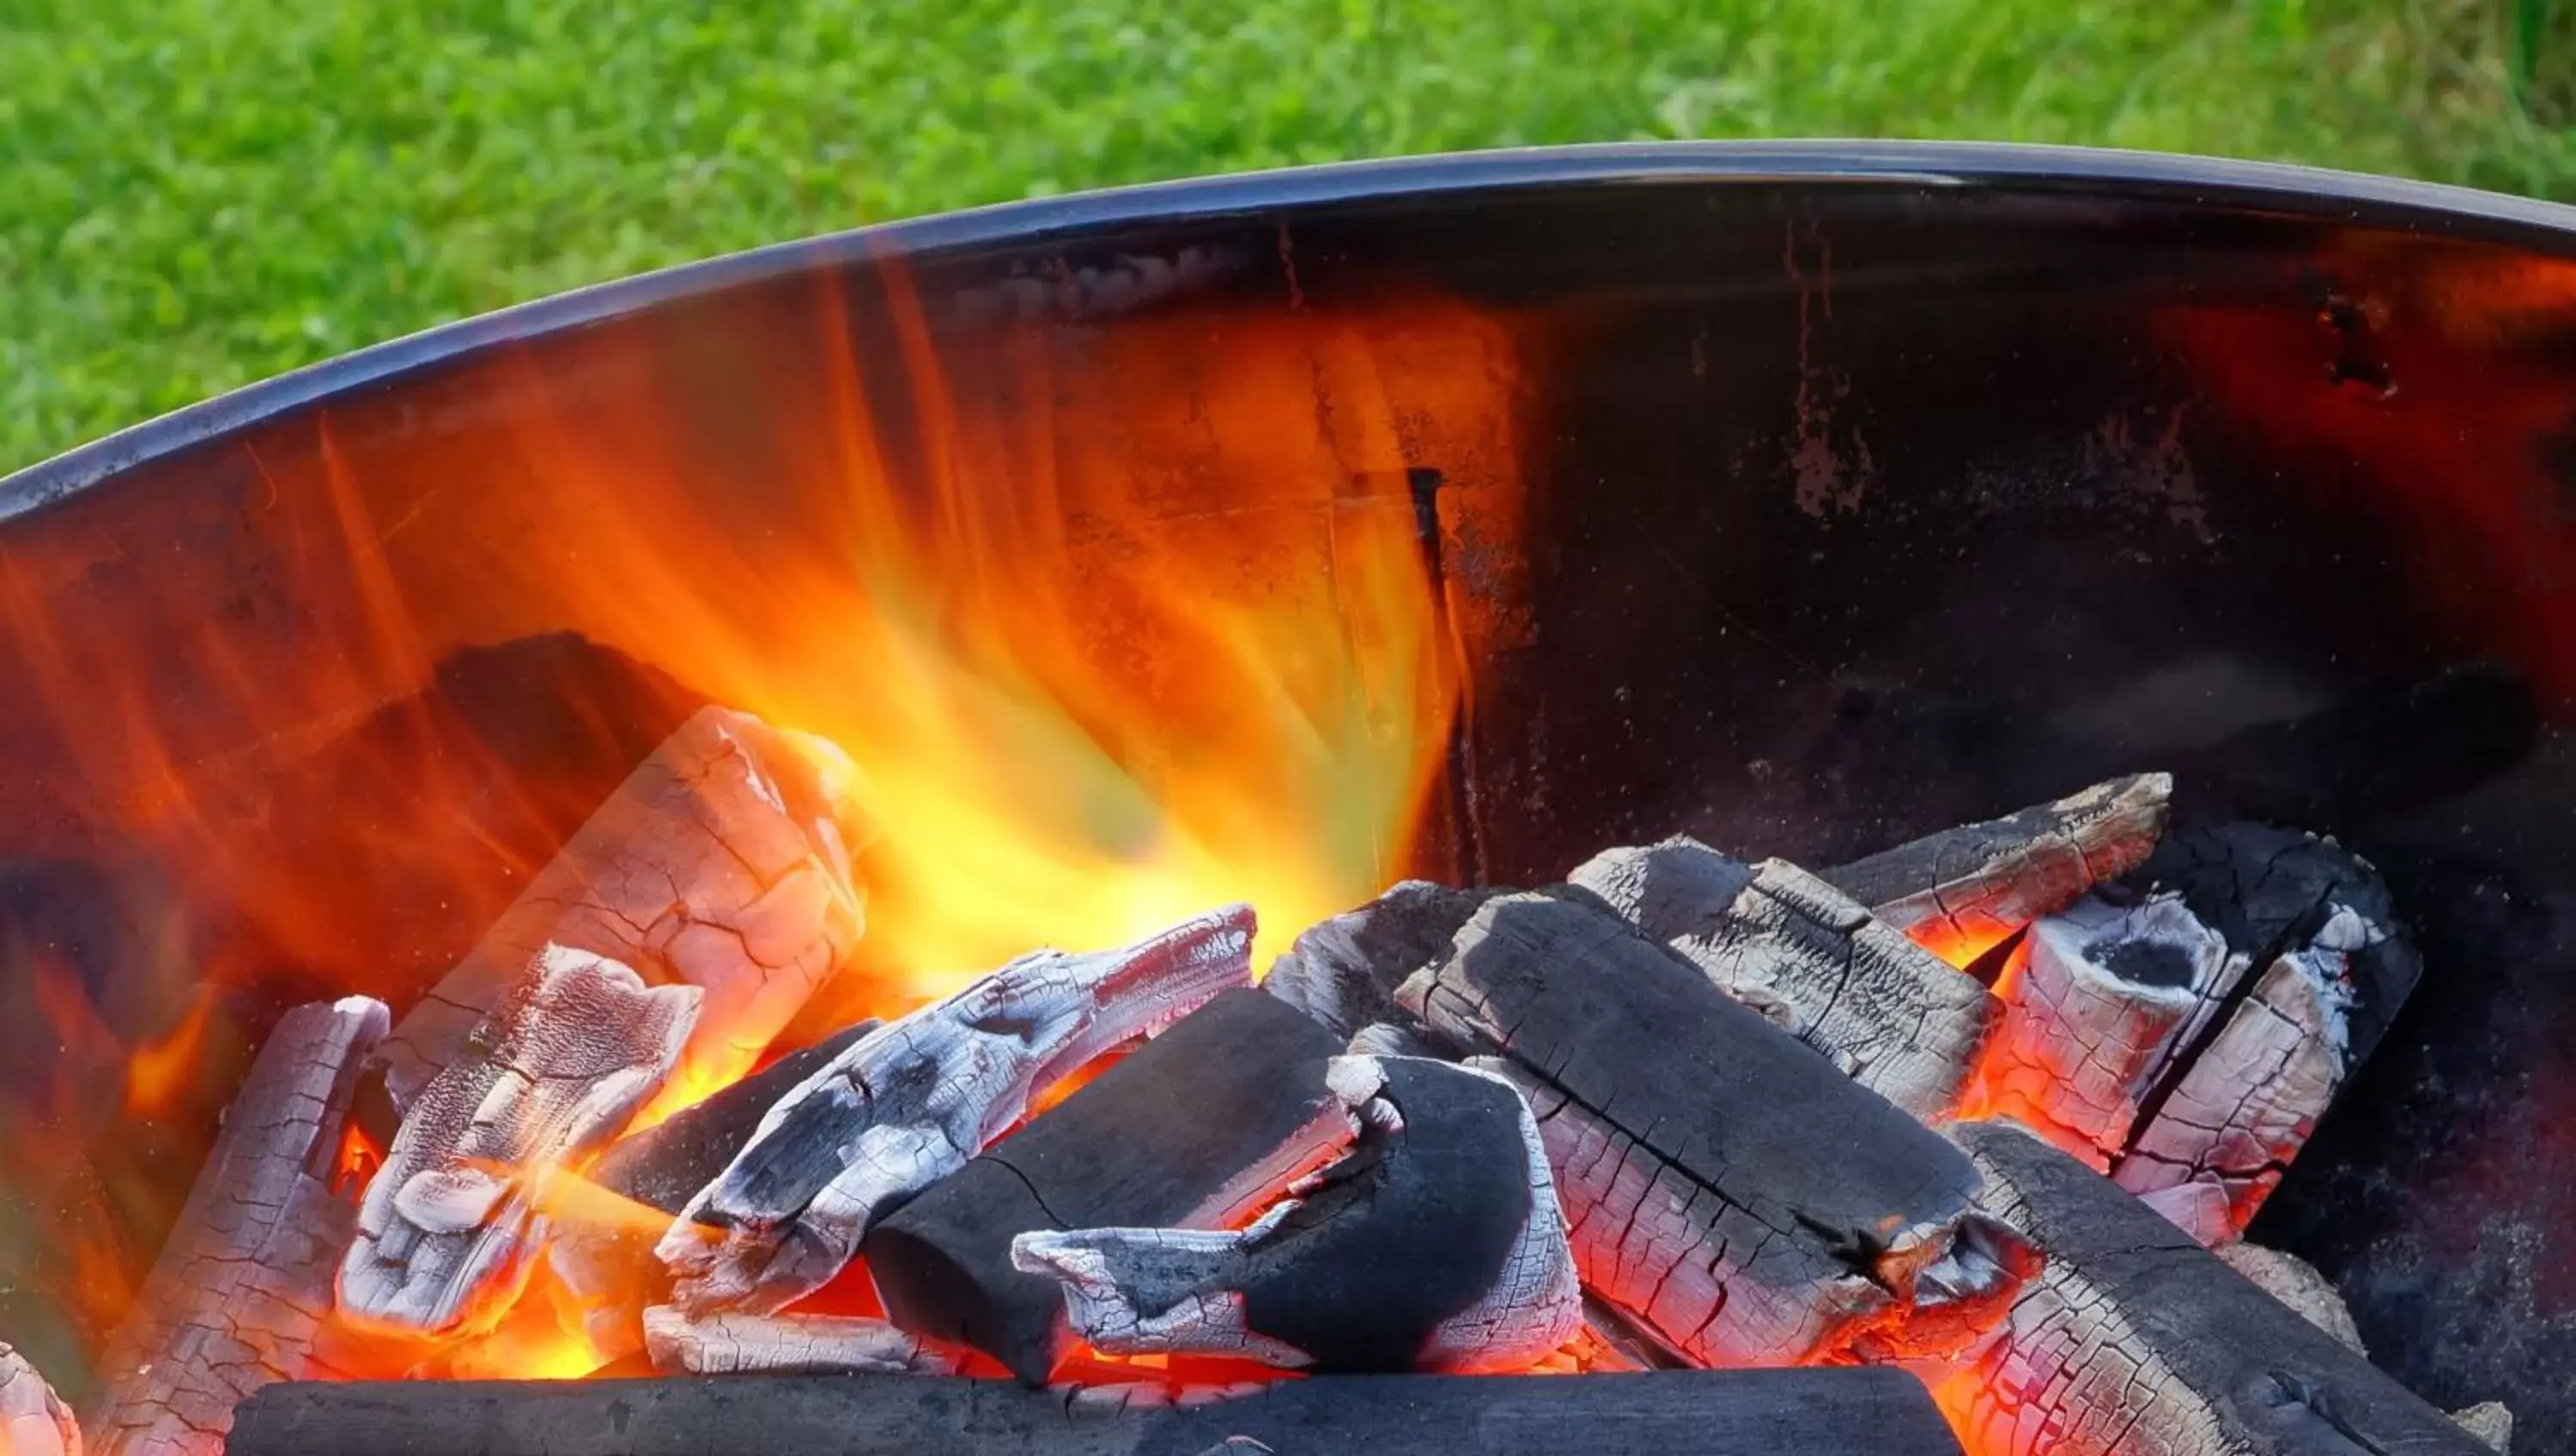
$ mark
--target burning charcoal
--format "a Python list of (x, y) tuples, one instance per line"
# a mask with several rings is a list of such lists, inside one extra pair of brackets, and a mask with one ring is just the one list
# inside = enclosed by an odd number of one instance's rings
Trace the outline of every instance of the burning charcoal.
[(2240, 1240), (2213, 1249), (2222, 1262), (2355, 1354), (2366, 1354), (2357, 1328), (2342, 1296), (2320, 1271), (2293, 1255)]
[(667, 1307), (655, 1307), (644, 1314), (645, 1340), (655, 1368), (663, 1374), (726, 1375), (761, 1373), (831, 1373), (876, 1372), (940, 1375), (956, 1374), (958, 1362), (883, 1321), (862, 1317), (778, 1314), (757, 1315), (735, 1312), (692, 1317)]
[(586, 1172), (591, 1181), (623, 1197), (675, 1214), (726, 1167), (749, 1141), (767, 1109), (882, 1024), (870, 1018), (841, 1030), (815, 1045), (789, 1054), (756, 1074), (725, 1087), (654, 1126), (625, 1136), (610, 1146)]
[(2445, 1416), (2268, 1295), (2107, 1180), (2017, 1128), (1989, 1123), (1963, 1125), (1955, 1134), (1988, 1180), (1979, 1204), (2017, 1228), (2046, 1254), (2046, 1269), (2017, 1298), (2000, 1338), (1943, 1392), (1955, 1423), (1979, 1456), (2209, 1456), (2258, 1451), (2293, 1456), (2345, 1456), (2400, 1451), (2423, 1456), (2484, 1456), (2484, 1449)]
[(1381, 1452), (1414, 1456), (1578, 1452), (1588, 1456), (1956, 1456), (1957, 1446), (1921, 1385), (1902, 1372), (1880, 1369), (1806, 1369), (1561, 1377), (1326, 1376), (1278, 1382), (1258, 1392), (1207, 1404), (1089, 1401), (997, 1381), (882, 1374), (492, 1383), (320, 1382), (274, 1387), (248, 1401), (236, 1423), (230, 1456), (383, 1456), (392, 1452), (443, 1452), (458, 1456), (612, 1456), (761, 1449), (811, 1456), (1189, 1456), (1250, 1442), (1288, 1456)]
[(1585, 1284), (1684, 1358), (1707, 1365), (1809, 1363), (1850, 1353), (1941, 1356), (1998, 1319), (2028, 1268), (2018, 1237), (1970, 1207), (1977, 1174), (1958, 1150), (1714, 987), (1702, 972), (1607, 911), (1567, 897), (1513, 896), (1488, 903), (1459, 935), (1450, 959), (1409, 979), (1398, 998), (1443, 1036), (1504, 1056), (1491, 1065), (1518, 1083), (1537, 1115)]
[(2341, 1085), (2376, 1045), (2421, 974), (2421, 960), (2375, 869), (2327, 839), (2259, 825), (2232, 824), (2177, 834), (2139, 871), (2138, 879), (2174, 890), (2262, 974), (2239, 981), (2231, 1003), (2177, 1048), (2179, 1073), (2141, 1103), (2131, 1154), (2116, 1167), (2119, 1181), (2211, 1242), (2242, 1230), (2275, 1186)]
[(405, 1017), (381, 1050), (386, 1083), (397, 1105), (407, 1108), (435, 1074), (462, 1054), (469, 1031), (509, 994), (541, 945), (558, 944), (618, 961), (654, 984), (687, 984), (705, 992), (696, 1030), (671, 1083), (677, 1089), (709, 1090), (737, 1079), (859, 942), (864, 896), (852, 879), (851, 861), (871, 835), (855, 803), (857, 773), (843, 753), (822, 740), (774, 729), (747, 715), (710, 707), (694, 715), (633, 772), (440, 984)]
[(913, 1334), (983, 1350), (1031, 1385), (1042, 1383), (1071, 1346), (1064, 1296), (1055, 1278), (1014, 1268), (1011, 1241), (1024, 1232), (1110, 1224), (1220, 1228), (1250, 1215), (1284, 1183), (1332, 1159), (1350, 1141), (1351, 1127), (1324, 1074), (1338, 1048), (1333, 1034), (1271, 996), (1239, 988), (1222, 993), (1051, 1109), (896, 1211), (867, 1234), (861, 1249), (891, 1319)]
[(2165, 827), (2174, 782), (2169, 775), (2153, 772), (2107, 781), (2055, 802), (2021, 810), (2007, 817), (1943, 831), (1823, 873), (1823, 878), (1876, 913), (1880, 920), (1963, 960), (2003, 941), (2039, 918), (2068, 906), (2095, 885), (2122, 876), (2148, 858)]
[(355, 997), (293, 1009), (278, 1023), (246, 1076), (168, 1240), (96, 1366), (101, 1383), (84, 1422), (93, 1451), (108, 1456), (201, 1456), (220, 1447), (236, 1401), (264, 1384), (305, 1376), (317, 1329), (331, 1309), (332, 1274), (352, 1236), (352, 1210), (334, 1190), (349, 1099), (362, 1062), (386, 1032), (390, 1016), (380, 1002)]
[(534, 957), (530, 974), (472, 1035), (465, 1050), (417, 1098), (360, 1203), (357, 1236), (341, 1266), (338, 1287), (342, 1309), (366, 1321), (418, 1333), (448, 1332), (482, 1309), (507, 1307), (543, 1238), (544, 1220), (533, 1210), (531, 1184), (612, 1137), (663, 1084), (689, 1035), (703, 993), (694, 986), (650, 987), (623, 965), (580, 950), (548, 945)]
[(1227, 988), (1247, 985), (1254, 918), (1247, 906), (1207, 914), (1129, 948), (1083, 955), (1045, 949), (1020, 958), (959, 992), (880, 1029), (849, 1048), (768, 1111), (749, 1144), (692, 1202), (656, 1251), (675, 1277), (674, 1303), (691, 1312), (738, 1307), (768, 1313), (824, 1285), (847, 1264), (868, 1228), (898, 1205), (962, 1166), (1023, 1116), (1032, 1095), (1120, 1043), (1171, 1023)]
[[(584, 1172), (588, 1182), (636, 1205), (675, 1215), (738, 1154), (770, 1107), (881, 1024), (873, 1019), (848, 1027), (812, 1047), (803, 1049), (652, 1126), (619, 1139)], [(589, 1342), (599, 1353), (630, 1352), (644, 1347), (643, 1307), (659, 1296), (664, 1277), (653, 1252), (663, 1227), (613, 1216), (593, 1221), (564, 1220), (555, 1227), (549, 1251), (550, 1266), (582, 1303)]]
[(2357, 937), (2360, 943), (2342, 947), (2353, 1000), (2347, 1017), (2349, 1062), (2355, 1066), (2368, 1057), (2422, 974), (2422, 960), (2376, 869), (2329, 839), (2259, 824), (2237, 823), (2180, 832), (2160, 846), (2134, 877), (2141, 882), (2180, 893), (2193, 911), (2256, 965), (2266, 966), (2282, 955), (2314, 943), (2340, 911), (2353, 918), (2339, 933)]
[(2098, 1168), (2107, 1168), (2128, 1144), (2139, 1107), (2167, 1077), (2178, 1049), (2187, 1044), (2244, 972), (2244, 963), (2177, 898), (2162, 895), (2128, 907), (2092, 895), (2032, 926), (2026, 962), (2003, 989), (2006, 1009), (1982, 1061), (1969, 1107), (1972, 1115), (2014, 1117)]
[(1768, 1016), (1864, 1085), (1924, 1121), (1952, 1112), (1993, 1020), (1996, 1004), (1980, 983), (1871, 917), (1870, 911), (1797, 867), (1775, 859), (1750, 868), (1685, 837), (1647, 848), (1608, 851), (1569, 877), (1707, 973), (1721, 990)]
[(1075, 1331), (1106, 1354), (1223, 1353), (1290, 1369), (1504, 1371), (1526, 1368), (1570, 1339), (1580, 1324), (1580, 1293), (1544, 1149), (1526, 1103), (1500, 1076), (1435, 1061), (1346, 1057), (1334, 1060), (1329, 1080), (1361, 1131), (1357, 1149), (1246, 1229), (1226, 1232), (1134, 1227), (1022, 1233), (1012, 1244), (1017, 1267), (1061, 1279)]
[(1368, 904), (1322, 922), (1305, 931), (1271, 967), (1261, 987), (1347, 1039), (1372, 1022), (1392, 1022), (1399, 1017), (1392, 998), (1395, 988), (1416, 970), (1444, 955), (1457, 931), (1492, 892), (1454, 889), (1421, 881), (1402, 881)]
[[(2235, 1007), (2226, 1025), (2183, 1072), (2170, 1095), (2118, 1164), (2114, 1180), (2133, 1193), (2162, 1202), (2184, 1189), (2210, 1189), (2215, 1195), (2188, 1206), (2216, 1206), (2220, 1237), (2240, 1232), (2282, 1177), (2338, 1090), (2346, 1073), (2348, 986), (2340, 953), (2321, 947), (2282, 956), (2260, 977), (2249, 999)], [(2206, 1215), (2185, 1224), (2205, 1242), (2213, 1242)]]
[(1689, 1368), (1686, 1364), (1634, 1321), (1587, 1291), (1582, 1299), (1583, 1331), (1575, 1343), (1584, 1354), (1581, 1370), (1610, 1372)]
[(0, 1456), (81, 1456), (83, 1449), (79, 1425), (39, 1371), (8, 1345), (0, 1342)]

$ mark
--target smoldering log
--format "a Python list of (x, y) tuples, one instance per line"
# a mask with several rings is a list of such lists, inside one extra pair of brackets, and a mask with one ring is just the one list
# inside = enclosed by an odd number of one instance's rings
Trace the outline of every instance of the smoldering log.
[(810, 1047), (803, 1048), (677, 1112), (658, 1124), (618, 1139), (586, 1170), (588, 1179), (621, 1196), (675, 1215), (743, 1149), (769, 1108), (883, 1023), (872, 1017), (842, 1029)]
[(1011, 1246), (1018, 1268), (1062, 1279), (1074, 1330), (1107, 1354), (1230, 1354), (1289, 1368), (1349, 1371), (1509, 1371), (1525, 1369), (1572, 1338), (1581, 1323), (1581, 1295), (1546, 1154), (1530, 1110), (1508, 1081), (1479, 1069), (1420, 1059), (1345, 1057), (1334, 1060), (1329, 1081), (1361, 1130), (1354, 1152), (1246, 1229), (1230, 1231), (1126, 1227), (1024, 1233)]
[(6, 1343), (0, 1343), (0, 1456), (82, 1456), (83, 1446), (79, 1424), (40, 1372)]
[[(682, 1110), (655, 1126), (630, 1133), (611, 1145), (581, 1176), (621, 1198), (676, 1216), (741, 1151), (770, 1107), (882, 1023), (870, 1019), (846, 1028)], [(568, 1220), (555, 1227), (548, 1252), (550, 1267), (583, 1304), (588, 1340), (601, 1353), (628, 1353), (645, 1347), (644, 1309), (663, 1295), (664, 1275), (652, 1252), (663, 1230), (624, 1219), (603, 1219), (587, 1223)]]
[(355, 1227), (351, 1201), (335, 1190), (346, 1114), (360, 1065), (389, 1028), (387, 1008), (365, 997), (295, 1007), (278, 1022), (245, 1077), (170, 1234), (95, 1368), (100, 1383), (83, 1422), (92, 1451), (110, 1456), (196, 1456), (220, 1443), (236, 1401), (263, 1384), (305, 1376), (317, 1329), (332, 1309), (333, 1275)]
[(1460, 934), (1449, 960), (1408, 980), (1398, 999), (1442, 1035), (1492, 1054), (1533, 1104), (1585, 1284), (1683, 1357), (1708, 1365), (1807, 1363), (1857, 1351), (1935, 1355), (1954, 1349), (1998, 1318), (2027, 1269), (2021, 1240), (1971, 1207), (1976, 1172), (1959, 1151), (1713, 985), (1702, 972), (1605, 909), (1566, 897), (1510, 896), (1485, 905)]
[(727, 1313), (692, 1316), (666, 1306), (646, 1310), (643, 1319), (645, 1342), (655, 1368), (665, 1374), (710, 1375), (877, 1372), (920, 1375), (955, 1375), (959, 1361), (882, 1320), (853, 1316)]
[(2307, 1140), (2345, 1079), (2350, 994), (2342, 953), (2320, 946), (2282, 956), (2260, 977), (2250, 996), (2234, 1008), (2227, 1024), (2180, 1075), (2177, 1085), (2117, 1164), (2113, 1177), (2121, 1187), (2150, 1201), (2195, 1211), (2183, 1224), (2206, 1244), (2241, 1233)]
[(449, 974), (403, 1018), (381, 1049), (386, 1084), (397, 1106), (407, 1108), (434, 1075), (463, 1052), (469, 1032), (517, 986), (539, 948), (555, 943), (618, 961), (654, 984), (686, 984), (705, 992), (698, 1024), (674, 1080), (681, 1087), (713, 1088), (736, 1080), (855, 948), (864, 928), (864, 895), (851, 866), (874, 833), (858, 803), (858, 772), (839, 748), (819, 739), (774, 728), (746, 714), (710, 706), (686, 720), (592, 815)]
[(2376, 869), (2329, 838), (2238, 822), (2176, 834), (2137, 874), (2138, 881), (2172, 889), (2263, 974), (2240, 981), (2233, 1000), (2175, 1052), (2182, 1070), (2142, 1101), (2131, 1155), (2119, 1164), (2126, 1185), (2209, 1242), (2240, 1232), (2259, 1209), (2337, 1091), (2376, 1045), (2422, 974), (2421, 958)]
[(2140, 1107), (2174, 1070), (2174, 1060), (2245, 972), (2245, 961), (2176, 897), (2162, 894), (2127, 906), (2091, 895), (2033, 925), (2021, 969), (2003, 989), (2005, 1010), (1981, 1060), (1969, 1102), (1972, 1116), (2011, 1116), (2102, 1170), (2126, 1149)]
[(729, 1307), (769, 1313), (822, 1286), (844, 1267), (873, 1223), (974, 1157), (1022, 1117), (1033, 1095), (1121, 1042), (1162, 1029), (1226, 989), (1248, 985), (1253, 913), (1236, 906), (1202, 916), (1128, 948), (1081, 954), (1047, 950), (1021, 957), (948, 998), (903, 1017), (849, 1048), (768, 1111), (744, 1150), (690, 1204), (656, 1251), (673, 1276), (673, 1303), (692, 1313)]
[(608, 1140), (661, 1088), (687, 1041), (704, 993), (689, 984), (649, 987), (631, 969), (586, 951), (548, 945), (534, 957), (529, 974), (469, 1039), (466, 1051), (424, 1088), (359, 1203), (356, 1236), (341, 1264), (337, 1290), (343, 1310), (364, 1321), (422, 1334), (451, 1331), (488, 1302), (506, 1303), (525, 1278), (546, 1224), (533, 1206), (533, 1183)]
[(1207, 1406), (1111, 1407), (994, 1381), (868, 1374), (830, 1378), (759, 1376), (567, 1382), (313, 1383), (273, 1387), (246, 1403), (234, 1428), (230, 1456), (382, 1456), (391, 1451), (448, 1451), (460, 1456), (707, 1456), (780, 1451), (815, 1456), (1197, 1456), (1230, 1440), (1256, 1442), (1286, 1456), (1372, 1451), (1418, 1456), (1469, 1456), (1501, 1449), (1611, 1456), (1955, 1456), (1959, 1448), (1919, 1383), (1894, 1369), (1809, 1369), (1603, 1375), (1594, 1377), (1316, 1376)]
[(1860, 1082), (1920, 1119), (1934, 1120), (1954, 1110), (1999, 1008), (1981, 983), (1920, 947), (1833, 887), (1782, 860), (1747, 866), (1685, 836), (1652, 846), (1609, 851), (1576, 870), (1569, 880), (1601, 897), (1648, 935), (1680, 953), (1734, 998), (1763, 1012)]
[(2277, 1301), (2106, 1179), (2018, 1128), (1982, 1122), (1955, 1131), (1987, 1179), (1980, 1205), (2019, 1230), (2046, 1254), (2046, 1269), (2023, 1288), (1998, 1340), (1943, 1395), (1983, 1456), (2218, 1456), (2254, 1450), (2290, 1456), (2349, 1456), (2400, 1451), (2428, 1456), (2484, 1456), (2483, 1448), (2444, 1415)]
[(1393, 1022), (1400, 1017), (1393, 999), (1395, 989), (1415, 971), (1444, 955), (1458, 930), (1493, 891), (1456, 889), (1418, 880), (1397, 883), (1374, 901), (1309, 928), (1274, 962), (1260, 986), (1347, 1040), (1371, 1023)]
[(1336, 1036), (1284, 1003), (1250, 988), (1223, 992), (1035, 1120), (910, 1201), (870, 1231), (860, 1247), (891, 1320), (914, 1334), (982, 1350), (1029, 1384), (1042, 1383), (1071, 1345), (1064, 1295), (1056, 1279), (1014, 1267), (1012, 1240), (1023, 1233), (1114, 1224), (1214, 1229), (1248, 1216), (1284, 1183), (1328, 1161), (1350, 1142), (1351, 1128), (1325, 1074), (1338, 1048)]
[(2093, 886), (2126, 874), (2146, 860), (2164, 832), (2174, 785), (2170, 774), (2146, 773), (2106, 781), (2064, 798), (1993, 820), (1945, 830), (1824, 872), (1822, 878), (1872, 910), (1888, 925), (1971, 955), (2006, 939), (2041, 917), (2068, 906)]
[(2346, 1014), (2346, 1053), (2352, 1067), (2367, 1059), (2422, 975), (2422, 958), (2380, 875), (2367, 861), (2327, 838), (2266, 825), (2238, 822), (2182, 831), (2165, 840), (2132, 878), (2140, 885), (2171, 890), (2255, 966), (2268, 967), (2280, 956), (2313, 945), (2340, 913), (2351, 918), (2336, 934), (2352, 944), (2339, 947), (2352, 1000)]

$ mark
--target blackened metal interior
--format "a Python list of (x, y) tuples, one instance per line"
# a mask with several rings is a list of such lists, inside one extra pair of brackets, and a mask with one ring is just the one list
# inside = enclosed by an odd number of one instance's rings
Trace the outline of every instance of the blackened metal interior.
[[(732, 387), (744, 359), (771, 379), (823, 372), (808, 319), (816, 276), (837, 280), (870, 381), (901, 380), (900, 342), (870, 321), (899, 277), (932, 317), (944, 357), (971, 360), (997, 295), (1016, 300), (1013, 324), (1089, 340), (1195, 309), (1353, 309), (1435, 295), (1530, 324), (1515, 447), (1528, 518), (1510, 571), (1528, 611), (1520, 629), (1472, 643), (1463, 784), (1441, 844), (1491, 882), (1550, 879), (1602, 846), (1674, 833), (1819, 864), (2135, 769), (2174, 769), (2190, 817), (2263, 816), (2338, 835), (2385, 870), (2427, 953), (2425, 983), (2254, 1230), (2318, 1263), (2346, 1291), (2374, 1358), (2437, 1403), (2507, 1399), (2535, 1450), (2576, 1445), (2576, 1063), (2576, 257), (2576, 215), (2493, 198), (2313, 173), (2098, 154), (1936, 147), (1692, 147), (1501, 155), (1241, 179), (1017, 207), (801, 244), (611, 286), (388, 346), (178, 415), (0, 482), (0, 556), (88, 538), (89, 569), (46, 578), (46, 614), (96, 633), (73, 650), (146, 654), (173, 603), (283, 653), (342, 650), (357, 608), (284, 567), (263, 507), (315, 449), (318, 417), (415, 565), (524, 544), (441, 534), (454, 495), (545, 488), (540, 476), (422, 485), (400, 463), (420, 437), (505, 436), (522, 406), (484, 365), (506, 348), (539, 362), (577, 411), (651, 411), (753, 455), (818, 428), (812, 397)], [(0, 856), (58, 856), (91, 811), (57, 734), (27, 720), (0, 729), (13, 777)], [(197, 664), (170, 661), (151, 712), (186, 721)], [(750, 468), (726, 481), (750, 522), (784, 511)], [(1433, 514), (1460, 461), (1407, 460)], [(1479, 592), (1493, 566), (1454, 559), (1452, 589)], [(205, 753), (248, 725), (202, 725)]]

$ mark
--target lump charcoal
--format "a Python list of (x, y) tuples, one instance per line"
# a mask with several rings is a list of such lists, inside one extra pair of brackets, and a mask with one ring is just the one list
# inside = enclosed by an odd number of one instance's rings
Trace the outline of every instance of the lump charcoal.
[(1159, 1030), (1228, 988), (1247, 985), (1254, 919), (1249, 907), (1236, 906), (1201, 916), (1131, 946), (1093, 953), (1034, 952), (858, 1041), (771, 1108), (742, 1152), (685, 1209), (655, 1251), (673, 1277), (673, 1303), (690, 1314), (731, 1307), (770, 1313), (819, 1288), (843, 1269), (874, 1222), (965, 1164), (1021, 1118), (1036, 1093), (1124, 1041)]
[(2171, 775), (2153, 772), (2106, 781), (2051, 803), (2026, 808), (2003, 818), (1945, 830), (1824, 872), (1822, 878), (1867, 907), (1888, 925), (1950, 948), (1963, 960), (2008, 938), (2042, 916), (2064, 908), (2096, 885), (2118, 878), (2148, 858), (2164, 831), (2173, 790)]
[(2003, 1123), (1975, 1123), (1953, 1131), (1987, 1180), (1979, 1205), (2017, 1229), (2046, 1255), (2045, 1269), (2022, 1288), (1998, 1339), (1940, 1394), (1963, 1436), (1983, 1456), (2230, 1456), (2254, 1451), (2289, 1456), (2356, 1456), (2401, 1451), (2429, 1456), (2484, 1456), (2483, 1448), (2442, 1414), (2246, 1279), (2114, 1184), (2026, 1132)]
[(1017, 1266), (1062, 1280), (1076, 1333), (1108, 1354), (1232, 1354), (1292, 1368), (1357, 1371), (1508, 1371), (1526, 1368), (1564, 1344), (1581, 1324), (1581, 1298), (1545, 1151), (1526, 1103), (1505, 1080), (1480, 1070), (1426, 1060), (1344, 1056), (1333, 1063), (1330, 1082), (1361, 1129), (1355, 1150), (1248, 1228), (1228, 1232), (1140, 1227), (1031, 1232), (1014, 1240)]
[(1708, 974), (1726, 993), (1762, 1012), (1857, 1080), (1923, 1121), (1938, 1120), (1954, 1111), (1999, 1009), (1982, 984), (1873, 918), (1869, 911), (1819, 879), (1781, 860), (1747, 867), (1691, 839), (1677, 838), (1650, 847), (1609, 851), (1577, 869), (1570, 878)]
[(1028, 1384), (1042, 1383), (1071, 1346), (1064, 1296), (1055, 1278), (1014, 1267), (1011, 1242), (1023, 1233), (1105, 1225), (1219, 1228), (1249, 1215), (1289, 1180), (1331, 1159), (1350, 1139), (1351, 1129), (1324, 1075), (1339, 1047), (1333, 1034), (1286, 1004), (1251, 988), (1222, 993), (872, 1228), (860, 1247), (891, 1320), (916, 1335), (983, 1350)]
[(1887, 1101), (1852, 1082), (1766, 1019), (1722, 994), (1701, 971), (1603, 907), (1564, 897), (1510, 896), (1488, 903), (1459, 935), (1448, 960), (1408, 980), (1398, 999), (1442, 1036), (1494, 1056), (1487, 1065), (1518, 1084), (1538, 1117), (1584, 1284), (1686, 1358), (1708, 1365), (1803, 1363), (1859, 1352), (1937, 1358), (1991, 1326), (2028, 1270), (2020, 1240), (1971, 1206), (1978, 1178), (1965, 1156)]

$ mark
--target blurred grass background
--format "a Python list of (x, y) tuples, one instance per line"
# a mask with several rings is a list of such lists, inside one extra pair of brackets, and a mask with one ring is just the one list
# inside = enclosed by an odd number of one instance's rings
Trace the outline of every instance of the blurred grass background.
[(1836, 0), (909, 0), (417, 0), (0, 0), (0, 471), (244, 381), (457, 316), (636, 270), (856, 223), (1062, 190), (1357, 156), (1514, 144), (1684, 136), (1847, 135), (1989, 138), (2168, 149), (2322, 163), (2576, 200), (2576, 0), (1907, 0), (1901, 7)]

